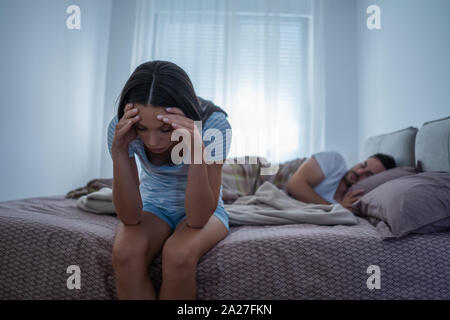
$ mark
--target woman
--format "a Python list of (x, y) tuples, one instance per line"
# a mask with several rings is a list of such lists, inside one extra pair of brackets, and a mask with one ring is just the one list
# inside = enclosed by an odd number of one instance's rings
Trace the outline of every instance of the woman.
[[(200, 258), (226, 236), (229, 230), (228, 215), (224, 208), (222, 199), (221, 174), (223, 162), (227, 155), (231, 141), (230, 127), (224, 111), (210, 102), (197, 97), (188, 75), (178, 66), (170, 62), (157, 60), (144, 63), (136, 68), (122, 89), (117, 115), (111, 120), (108, 130), (108, 144), (113, 163), (113, 202), (120, 222), (117, 226), (113, 248), (112, 260), (116, 278), (118, 299), (196, 299), (196, 265)], [(183, 154), (187, 150), (191, 151), (195, 142), (202, 154), (212, 142), (217, 143), (218, 138), (208, 140), (201, 134), (210, 129), (218, 129), (224, 140), (214, 152), (194, 162), (194, 152)], [(148, 273), (149, 265), (162, 252), (162, 282), (158, 298)], [(180, 145), (173, 133), (188, 132), (190, 141), (182, 141), (189, 149), (173, 152)], [(140, 182), (134, 155), (138, 155), (142, 168)], [(176, 164), (177, 155), (185, 158), (181, 163)], [(196, 126), (193, 121), (200, 121), (202, 128)]]

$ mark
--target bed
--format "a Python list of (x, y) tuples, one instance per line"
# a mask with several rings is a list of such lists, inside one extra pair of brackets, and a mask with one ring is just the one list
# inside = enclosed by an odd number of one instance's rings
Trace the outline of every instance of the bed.
[[(270, 225), (259, 226), (230, 226), (229, 235), (200, 259), (197, 270), (197, 299), (230, 299), (234, 300), (265, 299), (450, 299), (450, 231), (427, 234), (412, 234), (396, 240), (382, 240), (375, 227), (366, 219), (357, 216), (358, 224), (353, 226), (322, 226), (307, 224)], [(69, 199), (61, 195), (0, 202), (0, 299), (117, 299), (111, 256), (115, 228), (119, 221), (116, 216), (94, 214), (78, 209), (75, 199)], [(450, 117), (425, 124), (419, 129), (413, 127), (368, 139), (365, 148), (365, 155), (381, 152), (392, 154), (400, 165), (409, 165), (419, 161), (425, 171), (450, 171)], [(148, 272), (157, 291), (161, 283), (161, 254), (150, 264)], [(69, 266), (79, 266), (80, 288), (68, 289), (68, 279), (73, 274)], [(379, 268), (379, 289), (367, 285), (374, 265)]]

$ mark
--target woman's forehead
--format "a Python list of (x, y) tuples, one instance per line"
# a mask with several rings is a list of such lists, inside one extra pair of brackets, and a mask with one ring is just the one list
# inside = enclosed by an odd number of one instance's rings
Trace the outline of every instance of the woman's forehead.
[(139, 111), (140, 118), (137, 124), (149, 128), (156, 127), (154, 128), (160, 127), (165, 124), (164, 123), (157, 119), (157, 115), (162, 114), (162, 115), (167, 114), (167, 111), (162, 107), (156, 107), (139, 105), (135, 105)]
[(134, 107), (140, 110), (140, 111), (151, 112), (164, 112), (166, 111), (164, 107), (160, 106), (155, 106), (150, 104), (148, 105), (144, 105), (136, 103), (134, 103)]

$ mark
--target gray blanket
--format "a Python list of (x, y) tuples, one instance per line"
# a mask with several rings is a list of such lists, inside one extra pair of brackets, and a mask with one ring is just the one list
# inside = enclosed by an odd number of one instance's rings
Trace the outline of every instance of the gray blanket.
[(285, 191), (278, 188), (270, 182), (264, 182), (257, 190), (255, 194), (238, 198), (233, 204), (224, 206), (229, 214), (229, 221), (230, 225), (260, 225), (301, 223), (323, 225), (354, 225), (358, 223), (356, 218), (351, 211), (347, 210), (339, 204), (330, 205), (310, 204), (298, 201), (288, 195)]
[[(256, 191), (254, 195), (245, 196), (238, 198), (232, 205), (225, 205), (225, 208), (229, 214), (229, 219), (230, 225), (260, 225), (283, 224), (302, 223), (322, 225), (353, 225), (357, 224), (357, 220), (353, 213), (343, 207), (339, 204), (331, 205), (307, 204), (299, 201), (287, 195), (285, 191), (280, 189), (269, 182), (264, 182)], [(112, 200), (112, 192), (111, 188), (105, 187), (97, 191), (80, 197), (77, 201), (77, 207), (84, 211), (99, 214), (115, 214), (115, 211)]]
[(77, 206), (82, 210), (98, 214), (116, 214), (113, 202), (112, 195), (112, 189), (108, 187), (104, 187), (99, 190), (80, 197), (77, 201)]

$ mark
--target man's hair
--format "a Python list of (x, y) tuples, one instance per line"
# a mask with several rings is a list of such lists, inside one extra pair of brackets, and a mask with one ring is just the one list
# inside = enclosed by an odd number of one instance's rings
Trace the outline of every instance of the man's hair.
[(380, 153), (378, 153), (371, 156), (369, 157), (371, 158), (375, 158), (379, 160), (382, 163), (386, 170), (397, 167), (396, 166), (396, 163), (393, 157), (392, 156)]

